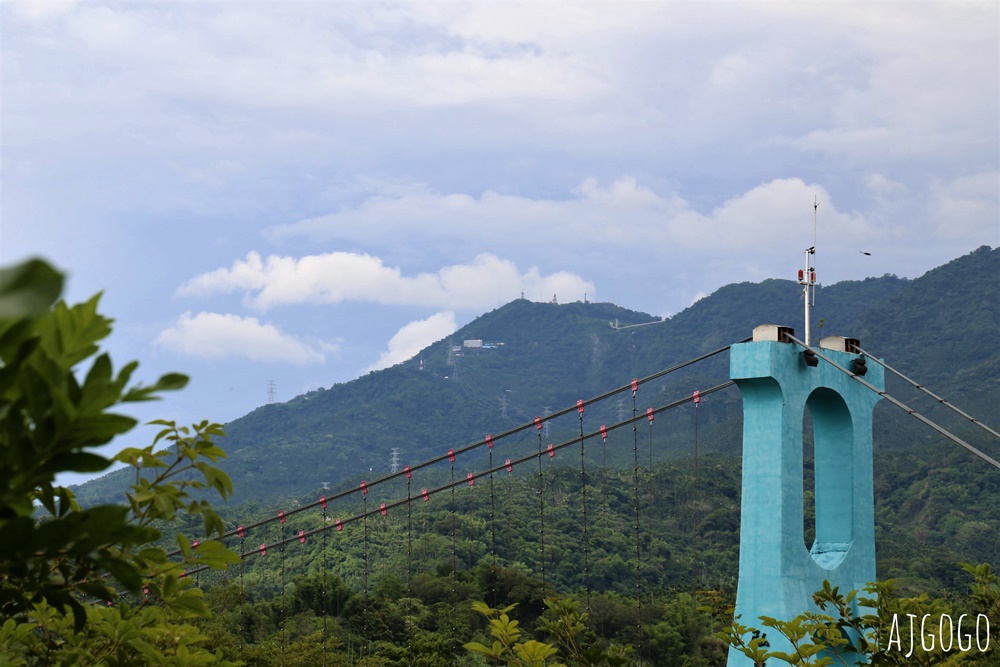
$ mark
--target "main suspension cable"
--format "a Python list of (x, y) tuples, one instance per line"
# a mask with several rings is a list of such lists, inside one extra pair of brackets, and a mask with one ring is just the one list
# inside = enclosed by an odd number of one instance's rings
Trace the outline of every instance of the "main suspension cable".
[[(552, 457), (557, 451), (580, 443), (582, 439), (578, 436), (555, 445), (549, 445), (544, 449), (536, 453), (531, 453), (497, 466), (491, 469), (468, 474), (464, 479), (456, 479), (433, 489), (423, 489), (421, 493), (422, 500), (428, 501), (430, 496), (452, 490), (461, 485), (487, 477), (491, 472), (495, 473), (536, 460), (540, 462), (545, 455)], [(283, 542), (301, 541), (325, 530), (335, 529), (339, 531), (345, 526), (356, 521), (366, 522), (368, 516), (400, 507), (414, 499), (403, 498), (395, 501), (385, 503), (384, 507), (368, 510), (366, 501), (362, 513), (342, 519), (336, 519), (333, 526), (319, 528), (308, 531), (301, 531), (298, 536), (289, 538)], [(639, 421), (691, 402), (693, 397), (688, 396), (656, 408), (648, 408), (645, 414), (639, 415), (635, 409), (633, 417), (609, 426), (603, 426), (608, 432), (631, 425), (636, 432), (635, 424)], [(735, 385), (734, 381), (728, 381), (699, 392), (702, 397)], [(594, 432), (585, 433), (584, 438), (588, 439), (603, 434), (602, 429)], [(186, 572), (188, 576), (211, 568), (205, 566)], [(276, 542), (271, 548), (279, 546)], [(351, 492), (358, 492), (356, 487)]]
[(816, 349), (809, 346), (793, 336), (788, 334), (788, 338), (805, 349), (810, 350), (819, 358), (825, 361), (876, 393), (904, 411), (918, 419), (949, 439), (1000, 470), (1000, 462), (986, 454), (952, 433), (891, 396), (886, 392), (879, 389), (856, 374), (840, 365)]
[(860, 352), (903, 380), (940, 403), (999, 439), (1000, 437), (1000, 432), (991, 428), (978, 419), (968, 414), (955, 406), (945, 399), (932, 392), (922, 385), (911, 379), (873, 355), (859, 347), (857, 348)]
[[(636, 386), (644, 384), (702, 361), (729, 350), (732, 345), (726, 345), (699, 356), (672, 366), (640, 379), (633, 380), (630, 384), (613, 389), (583, 401), (584, 407), (596, 403)], [(542, 422), (547, 422), (572, 412), (577, 406), (572, 406), (542, 417), (536, 417), (534, 422), (526, 422), (492, 437), (496, 440), (500, 440), (530, 428)], [(441, 455), (410, 466), (410, 470), (414, 472), (441, 462), (445, 460), (446, 455)], [(390, 481), (404, 474), (404, 471), (398, 471), (367, 483), (371, 487)], [(459, 455), (488, 444), (484, 439), (454, 450), (454, 454)], [(314, 501), (285, 512), (287, 517), (319, 506), (319, 501)], [(245, 530), (251, 530), (275, 521), (273, 516), (245, 526)], [(336, 501), (353, 493), (356, 489), (348, 489), (327, 497), (327, 501)], [(235, 529), (209, 539), (213, 541), (222, 541), (237, 534)], [(178, 549), (168, 553), (168, 557), (179, 555), (182, 552)], [(753, 338), (746, 338), (733, 344), (748, 342)]]

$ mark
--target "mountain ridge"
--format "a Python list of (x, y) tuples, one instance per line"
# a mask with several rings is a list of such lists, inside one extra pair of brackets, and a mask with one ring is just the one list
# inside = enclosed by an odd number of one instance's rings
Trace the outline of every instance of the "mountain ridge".
[[(748, 337), (754, 326), (765, 323), (789, 324), (802, 320), (801, 287), (791, 280), (772, 279), (726, 285), (667, 319), (612, 304), (587, 302), (552, 304), (517, 299), (480, 316), (406, 362), (276, 404), (265, 405), (226, 425), (227, 436), (221, 444), (230, 455), (224, 466), (233, 478), (238, 499), (297, 493), (386, 469), (394, 448), (407, 464), (437, 456), (450, 447), (458, 447), (589, 397)], [(912, 280), (889, 275), (819, 287), (817, 293), (815, 337), (832, 334), (858, 337), (873, 354), (892, 356), (890, 363), (946, 395), (958, 395), (968, 410), (984, 409), (1000, 400), (1000, 352), (975, 347), (967, 336), (942, 337), (938, 330), (969, 330), (976, 340), (1000, 333), (1000, 290), (987, 288), (1000, 274), (1000, 251), (984, 246)], [(702, 430), (708, 449), (738, 454), (741, 411), (738, 392), (726, 392), (706, 405)], [(659, 404), (728, 379), (726, 355), (671, 375), (642, 394), (643, 401)], [(127, 477), (115, 472), (79, 488), (84, 502), (106, 501), (111, 490), (125, 488)], [(662, 456), (682, 455), (688, 436), (683, 426), (663, 439)], [(594, 407), (587, 417), (612, 424), (623, 408), (611, 403)], [(902, 418), (891, 414), (876, 431), (879, 437), (889, 437)], [(554, 436), (572, 436), (575, 420), (553, 421)], [(464, 340), (485, 340), (491, 347), (464, 347)], [(647, 326), (614, 329), (614, 320)], [(906, 326), (905, 341), (893, 335)]]

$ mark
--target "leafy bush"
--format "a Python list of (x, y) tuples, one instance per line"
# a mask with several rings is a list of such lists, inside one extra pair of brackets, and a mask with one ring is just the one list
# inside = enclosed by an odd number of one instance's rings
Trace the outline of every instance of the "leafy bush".
[[(212, 465), (225, 454), (211, 440), (223, 434), (220, 425), (204, 422), (189, 429), (166, 421), (153, 443), (144, 449), (127, 449), (110, 459), (92, 451), (133, 428), (137, 421), (112, 411), (123, 404), (154, 399), (163, 391), (183, 388), (188, 378), (169, 373), (147, 388), (129, 382), (138, 364), (132, 361), (115, 373), (109, 355), (99, 352), (99, 343), (111, 333), (111, 320), (97, 313), (99, 295), (72, 307), (58, 300), (64, 278), (43, 261), (34, 260), (0, 272), (0, 624), (0, 664), (234, 665), (198, 646), (206, 637), (186, 620), (208, 614), (201, 593), (184, 574), (193, 568), (220, 568), (239, 559), (218, 541), (205, 540), (195, 547), (181, 533), (176, 536), (179, 552), (174, 560), (158, 543), (164, 527), (185, 516), (202, 518), (207, 537), (223, 534), (223, 524), (208, 502), (192, 495), (210, 489), (225, 497), (233, 491), (229, 477)], [(80, 508), (70, 490), (55, 483), (60, 472), (99, 472), (117, 461), (133, 466), (137, 475), (124, 504)], [(154, 451), (160, 442), (173, 444), (172, 450)]]

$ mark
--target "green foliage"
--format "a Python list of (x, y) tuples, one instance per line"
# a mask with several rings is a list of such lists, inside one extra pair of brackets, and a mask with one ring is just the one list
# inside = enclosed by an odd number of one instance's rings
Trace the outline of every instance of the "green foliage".
[(494, 638), (492, 644), (488, 646), (478, 642), (465, 643), (464, 648), (471, 653), (484, 656), (496, 662), (523, 667), (542, 667), (547, 664), (556, 667), (619, 667), (626, 664), (626, 647), (614, 645), (603, 648), (595, 645), (594, 636), (586, 630), (588, 614), (579, 612), (579, 602), (571, 599), (552, 598), (544, 601), (548, 609), (546, 617), (541, 620), (541, 629), (553, 640), (552, 644), (523, 638), (518, 621), (510, 618), (509, 614), (517, 605), (510, 605), (501, 609), (494, 609), (482, 602), (473, 602), (472, 609), (489, 620), (490, 635)]
[(561, 656), (571, 665), (578, 665), (582, 667), (619, 667), (626, 664), (627, 647), (614, 644), (604, 647), (598, 646), (596, 635), (588, 630), (589, 614), (579, 612), (580, 602), (570, 598), (553, 598), (546, 600), (547, 610), (546, 615), (541, 619), (540, 627), (555, 643)]
[(503, 609), (493, 609), (484, 603), (476, 601), (472, 605), (473, 611), (481, 614), (489, 620), (490, 634), (494, 639), (492, 645), (487, 646), (478, 642), (469, 642), (463, 646), (467, 651), (483, 655), (496, 661), (503, 660), (505, 664), (522, 665), (543, 665), (548, 658), (554, 656), (557, 652), (554, 647), (530, 640), (519, 643), (522, 633), (518, 627), (519, 621), (509, 618), (509, 613), (517, 605), (511, 605)]
[(55, 665), (101, 664), (111, 667), (124, 667), (138, 664), (165, 667), (205, 665), (231, 666), (237, 664), (224, 659), (220, 651), (208, 651), (201, 647), (208, 637), (191, 624), (176, 622), (176, 616), (169, 608), (145, 604), (134, 605), (123, 603), (110, 607), (95, 605), (87, 608), (87, 622), (82, 630), (75, 631), (71, 620), (57, 609), (40, 602), (27, 616), (31, 621), (17, 623), (16, 619), (7, 619), (0, 634), (0, 663), (14, 665), (50, 664)]
[[(828, 582), (812, 597), (820, 612), (807, 611), (788, 621), (764, 616), (759, 617), (763, 627), (773, 630), (791, 645), (792, 651), (782, 651), (772, 648), (765, 632), (740, 624), (738, 619), (720, 634), (735, 649), (752, 660), (755, 667), (762, 667), (771, 659), (799, 667), (820, 667), (857, 664), (859, 659), (876, 667), (993, 664), (998, 651), (993, 647), (985, 654), (976, 649), (962, 651), (955, 648), (951, 642), (944, 648), (940, 637), (924, 638), (924, 627), (941, 629), (943, 616), (951, 620), (951, 607), (943, 600), (930, 598), (925, 594), (915, 597), (899, 597), (895, 591), (895, 582), (890, 581), (867, 584), (864, 591), (869, 597), (860, 597), (857, 590), (844, 594)], [(988, 564), (975, 566), (963, 564), (963, 569), (973, 575), (972, 593), (969, 600), (976, 611), (994, 619), (1000, 607), (1000, 587)], [(920, 624), (921, 630), (914, 639), (909, 624), (915, 618)], [(997, 635), (994, 622), (991, 626), (994, 642)]]
[(992, 626), (992, 639), (1000, 645), (1000, 578), (992, 572), (989, 564), (985, 563), (974, 565), (964, 562), (961, 567), (968, 573), (972, 575), (974, 580), (971, 586), (970, 600), (972, 604), (972, 608), (979, 613), (985, 614), (989, 618), (994, 619)]
[[(205, 422), (190, 429), (167, 422), (152, 446), (124, 451), (113, 459), (133, 465), (137, 477), (124, 505), (98, 505), (82, 509), (71, 491), (54, 483), (59, 472), (100, 472), (113, 461), (91, 450), (132, 429), (136, 420), (112, 411), (123, 404), (154, 399), (163, 391), (182, 388), (188, 379), (176, 374), (165, 375), (150, 387), (130, 383), (138, 363), (126, 364), (116, 375), (108, 354), (99, 354), (99, 343), (111, 333), (111, 320), (97, 313), (99, 296), (71, 307), (56, 299), (62, 287), (62, 276), (38, 260), (0, 271), (0, 622), (2, 626), (0, 661), (6, 664), (123, 664), (178, 665), (231, 664), (197, 646), (206, 638), (183, 620), (207, 614), (200, 592), (182, 573), (192, 567), (222, 568), (239, 558), (216, 541), (206, 541), (194, 550), (183, 535), (177, 536), (182, 556), (173, 562), (159, 545), (161, 528), (182, 514), (203, 518), (207, 535), (222, 533), (222, 522), (206, 500), (194, 498), (191, 493), (210, 488), (225, 497), (233, 491), (229, 478), (212, 464), (225, 454), (211, 440), (222, 435), (221, 427)], [(174, 452), (153, 450), (162, 438), (174, 444)], [(134, 605), (144, 588), (149, 594)]]
[[(419, 461), (529, 420), (548, 406), (560, 407), (742, 338), (760, 322), (800, 323), (799, 288), (787, 280), (727, 286), (659, 325), (616, 331), (607, 324), (617, 318), (625, 325), (656, 320), (609, 304), (538, 304), (518, 300), (483, 316), (423, 353), (424, 371), (414, 361), (258, 410), (226, 426), (226, 470), (252, 502), (222, 513), (230, 525), (273, 517), (275, 510), (316, 501), (321, 483), (350, 486), (384, 474), (391, 447), (399, 447), (407, 462)], [(720, 664), (717, 641), (705, 634), (725, 622), (738, 560), (740, 404), (736, 392), (719, 392), (699, 407), (700, 473), (695, 486), (690, 458), (694, 421), (682, 410), (658, 419), (650, 444), (652, 467), (640, 467), (641, 567), (636, 568), (631, 433), (611, 432), (606, 486), (599, 442), (588, 441), (591, 569), (596, 589), (590, 619), (602, 638), (643, 646), (643, 658), (663, 664)], [(455, 517), (438, 496), (414, 509), (413, 555), (406, 554), (406, 522), (394, 511), (385, 522), (368, 521), (368, 540), (333, 533), (325, 557), (342, 578), (336, 622), (350, 665), (362, 659), (391, 664), (443, 663), (470, 622), (463, 611), (469, 598), (490, 599), (497, 608), (518, 602), (518, 618), (533, 628), (547, 595), (583, 590), (579, 468), (561, 468), (561, 454), (545, 471), (546, 587), (540, 582), (538, 491), (533, 477), (502, 479), (496, 525), (487, 524), (486, 484), (458, 492)], [(821, 288), (815, 314), (823, 319), (822, 334), (858, 335), (865, 347), (975, 415), (989, 415), (997, 405), (1000, 348), (978, 344), (996, 335), (998, 250), (982, 249), (912, 281), (886, 276)], [(880, 574), (897, 579), (901, 594), (952, 595), (964, 585), (952, 564), (959, 560), (986, 560), (1000, 551), (1000, 484), (994, 470), (968, 463), (968, 454), (947, 443), (931, 441), (906, 415), (881, 405), (876, 414), (876, 524)], [(277, 557), (246, 562), (249, 602), (237, 606), (258, 624), (240, 635), (234, 606), (215, 610), (221, 646), (237, 637), (248, 642), (241, 659), (269, 664), (252, 650), (272, 654), (282, 620), (275, 601), (282, 592), (293, 598), (297, 582), (280, 591)], [(724, 354), (698, 367), (641, 387), (640, 405), (659, 405), (726, 377)], [(366, 608), (360, 597), (365, 546), (373, 563), (406, 583), (405, 598), (386, 601), (375, 592), (384, 573), (372, 572), (374, 602)], [(133, 480), (125, 470), (79, 489), (81, 505), (105, 503)], [(296, 607), (297, 640), (309, 645), (322, 610), (314, 590), (308, 603)], [(289, 550), (289, 563), (308, 571), (313, 590), (320, 557), (319, 539)], [(505, 342), (497, 349), (466, 350), (448, 366), (449, 346), (466, 337)], [(617, 421), (614, 400), (587, 406), (587, 426)], [(393, 631), (392, 641), (375, 642), (366, 657), (357, 652), (367, 624)], [(407, 486), (400, 481), (375, 487), (369, 502), (402, 498)], [(536, 447), (531, 436), (521, 443), (499, 442), (497, 451), (513, 458)], [(287, 530), (316, 529), (320, 519), (305, 512), (290, 518)], [(420, 485), (432, 487), (448, 482), (447, 469), (424, 469)], [(636, 579), (657, 604), (642, 604), (642, 628), (636, 628)], [(698, 586), (717, 589), (707, 617), (694, 600)], [(577, 423), (552, 422), (552, 442), (575, 435)], [(459, 456), (457, 475), (486, 466), (484, 458)], [(486, 569), (494, 527), (500, 567)], [(338, 517), (360, 512), (353, 500), (338, 505)], [(508, 417), (499, 416), (500, 395), (507, 396)], [(259, 538), (270, 544), (278, 538), (277, 527)], [(450, 576), (454, 543), (457, 573)]]
[(904, 457), (892, 452), (877, 453), (875, 465), (876, 531), (878, 571), (883, 578), (896, 580), (898, 590), (908, 596), (924, 592), (939, 596), (963, 592), (966, 586), (964, 573), (953, 564), (964, 561), (979, 562), (994, 560), (1000, 551), (1000, 515), (995, 511), (1000, 505), (1000, 477), (995, 469), (970, 457), (967, 452), (945, 441), (934, 445), (914, 447)]

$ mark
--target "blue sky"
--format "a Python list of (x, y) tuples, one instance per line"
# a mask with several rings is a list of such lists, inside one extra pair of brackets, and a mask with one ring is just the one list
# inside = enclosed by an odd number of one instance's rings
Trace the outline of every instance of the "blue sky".
[(0, 261), (43, 255), (68, 272), (71, 300), (105, 290), (104, 310), (118, 321), (110, 349), (119, 364), (138, 358), (145, 381), (173, 369), (192, 375), (190, 389), (137, 413), (144, 418), (230, 421), (266, 402), (270, 380), (279, 401), (401, 361), (482, 313), (516, 298), (609, 301), (658, 315), (673, 314), (726, 283), (793, 276), (812, 237), (813, 198), (819, 201), (819, 281), (826, 283), (888, 273), (912, 277), (985, 244), (1000, 244), (1000, 71), (997, 3), (707, 2), (96, 2), (4, 0), (2, 12), (2, 217)]

